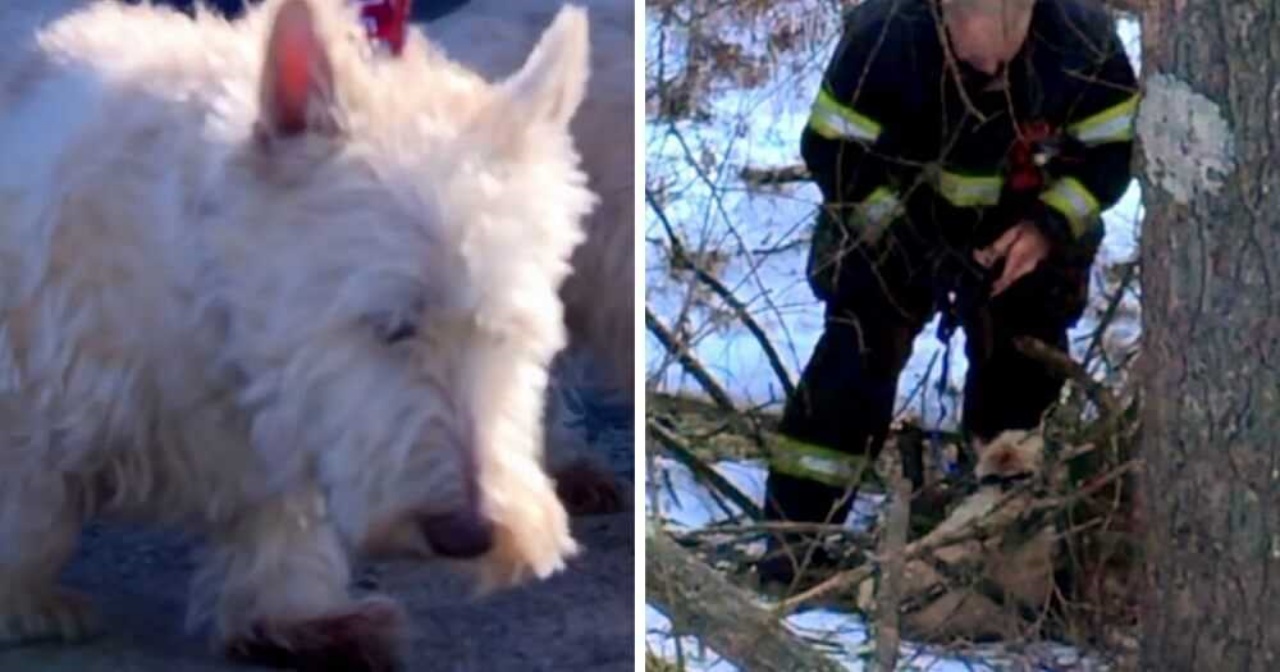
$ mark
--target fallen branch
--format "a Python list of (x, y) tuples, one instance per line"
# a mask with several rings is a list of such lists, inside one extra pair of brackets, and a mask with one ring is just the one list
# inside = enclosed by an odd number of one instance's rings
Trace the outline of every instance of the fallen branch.
[(733, 585), (719, 573), (682, 548), (663, 532), (650, 530), (646, 534), (646, 599), (671, 619), (674, 633), (691, 633), (737, 668), (749, 672), (760, 670), (804, 670), (808, 672), (839, 672), (845, 668), (818, 652), (757, 603), (752, 594)]
[(876, 623), (876, 655), (879, 672), (891, 672), (896, 669), (900, 645), (899, 610), (903, 598), (904, 564), (903, 552), (907, 538), (912, 487), (908, 480), (900, 476), (893, 479), (893, 494), (879, 556), (883, 558), (886, 566), (878, 586)]
[(762, 518), (762, 512), (757, 505), (724, 477), (696, 456), (688, 444), (673, 432), (649, 418), (646, 423), (648, 436), (655, 439), (667, 449), (675, 459), (685, 465), (715, 491), (727, 498), (745, 514), (756, 520)]
[(852, 529), (841, 523), (814, 523), (787, 521), (756, 521), (751, 523), (728, 522), (712, 522), (703, 527), (681, 532), (680, 537), (694, 537), (714, 535), (738, 535), (742, 536), (764, 534), (786, 535), (786, 534), (828, 537), (839, 535), (844, 539), (853, 541), (859, 545), (870, 544), (870, 536), (866, 533)]

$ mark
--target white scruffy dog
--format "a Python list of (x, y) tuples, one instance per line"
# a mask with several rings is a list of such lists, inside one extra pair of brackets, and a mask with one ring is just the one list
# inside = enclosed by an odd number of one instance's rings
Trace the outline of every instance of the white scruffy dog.
[[(902, 598), (914, 608), (902, 616), (901, 627), (908, 636), (926, 641), (947, 642), (957, 639), (1015, 639), (1027, 633), (1027, 623), (1018, 612), (1037, 613), (1045, 607), (1053, 589), (1054, 553), (1058, 536), (1050, 523), (1033, 530), (1016, 544), (999, 535), (982, 542), (970, 540), (939, 547), (933, 553), (933, 562), (921, 558), (905, 563)], [(1026, 491), (1011, 496), (1007, 490), (1017, 481), (1045, 476), (1045, 443), (1041, 431), (1007, 430), (988, 443), (975, 445), (979, 459), (974, 471), (980, 487), (952, 510), (949, 516), (917, 543), (933, 546), (971, 529), (977, 519), (994, 529), (1005, 530), (1031, 507), (1035, 494)], [(986, 593), (947, 576), (940, 569), (956, 574), (979, 571), (992, 590), (1005, 593), (1005, 605), (998, 604)], [(869, 613), (875, 605), (874, 581), (865, 581), (858, 589), (858, 604)], [(1051, 484), (1060, 475), (1049, 474)]]
[(347, 591), (349, 557), (363, 548), (473, 560), (488, 585), (506, 585), (557, 571), (575, 550), (564, 510), (542, 465), (542, 419), (549, 364), (567, 341), (559, 292), (593, 203), (568, 127), (585, 91), (589, 67), (587, 18), (578, 7), (561, 10), (518, 72), (496, 84), (451, 61), (420, 36), (411, 36), (402, 58), (374, 56), (354, 11), (339, 1), (270, 0), (233, 24), (203, 13), (196, 21), (169, 10), (96, 1), (28, 34), (18, 28), (35, 0), (18, 0), (0, 16), (0, 35), (11, 36), (0, 72), (0, 643), (82, 636), (93, 628), (89, 607), (54, 583), (88, 517), (113, 514), (186, 527), (203, 533), (212, 549), (193, 586), (193, 617), (209, 617), (228, 651), (301, 668), (380, 669), (393, 665), (399, 609), (385, 597), (354, 602)]
[[(601, 200), (587, 221), (587, 241), (576, 249), (572, 259), (573, 271), (561, 290), (570, 338), (568, 354), (578, 355), (595, 365), (596, 378), (624, 400), (634, 403), (635, 353), (635, 228), (634, 224), (635, 136), (635, 4), (629, 0), (576, 0), (591, 16), (591, 76), (585, 99), (570, 125), (592, 190)], [(565, 0), (470, 0), (461, 8), (424, 27), (429, 40), (442, 46), (447, 54), (490, 78), (503, 78), (515, 71), (534, 42), (563, 5)], [(576, 419), (559, 394), (551, 395), (547, 451), (563, 498), (575, 513), (609, 512), (627, 506), (626, 489), (601, 465), (595, 464), (580, 432), (572, 426)], [(561, 366), (553, 383), (572, 384), (572, 366)]]

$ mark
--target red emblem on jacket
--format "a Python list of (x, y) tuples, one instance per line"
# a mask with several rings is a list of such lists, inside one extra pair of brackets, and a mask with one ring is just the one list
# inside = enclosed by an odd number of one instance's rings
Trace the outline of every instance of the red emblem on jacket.
[(1010, 190), (1016, 193), (1038, 192), (1045, 186), (1043, 169), (1054, 153), (1053, 141), (1055, 135), (1054, 130), (1048, 123), (1041, 121), (1022, 123), (1019, 129), (1019, 138), (1010, 150), (1008, 175)]

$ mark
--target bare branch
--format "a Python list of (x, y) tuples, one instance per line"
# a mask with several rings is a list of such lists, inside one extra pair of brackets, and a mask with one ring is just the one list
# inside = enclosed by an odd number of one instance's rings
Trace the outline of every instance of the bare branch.
[(1104, 385), (1093, 378), (1083, 366), (1064, 353), (1051, 347), (1043, 341), (1029, 337), (1014, 338), (1014, 346), (1023, 354), (1039, 362), (1054, 371), (1072, 380), (1082, 387), (1098, 407), (1101, 414), (1101, 427), (1108, 430), (1114, 421), (1120, 417), (1121, 408), (1114, 396)]
[(682, 366), (699, 384), (712, 399), (725, 410), (736, 415), (737, 410), (731, 398), (690, 351), (687, 346), (679, 341), (675, 336), (656, 316), (647, 304), (645, 309), (646, 327), (658, 340), (668, 352), (675, 356)]
[(801, 164), (780, 167), (760, 168), (745, 166), (740, 172), (740, 178), (750, 187), (770, 186), (806, 182), (810, 180), (811, 176), (807, 168)]
[(1123, 265), (1122, 274), (1115, 292), (1110, 298), (1105, 309), (1098, 322), (1098, 327), (1093, 334), (1085, 353), (1081, 360), (1083, 367), (1087, 369), (1095, 354), (1101, 346), (1105, 332), (1110, 328), (1126, 293), (1137, 278), (1139, 266), (1138, 262), (1134, 261)]

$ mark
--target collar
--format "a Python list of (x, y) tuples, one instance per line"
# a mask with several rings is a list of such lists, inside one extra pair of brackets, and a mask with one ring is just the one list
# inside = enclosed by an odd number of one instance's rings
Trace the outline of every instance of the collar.
[(360, 15), (373, 42), (379, 47), (397, 56), (401, 53), (405, 39), (406, 28), (411, 9), (412, 0), (350, 0), (360, 6)]
[(1027, 472), (1017, 474), (1009, 475), (990, 474), (978, 480), (979, 487), (987, 487), (996, 486), (1006, 490), (1011, 488), (1032, 478), (1032, 474)]

